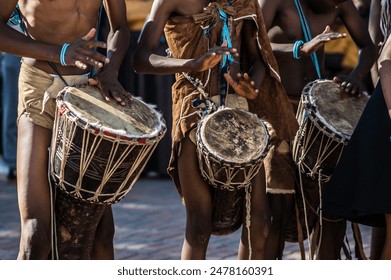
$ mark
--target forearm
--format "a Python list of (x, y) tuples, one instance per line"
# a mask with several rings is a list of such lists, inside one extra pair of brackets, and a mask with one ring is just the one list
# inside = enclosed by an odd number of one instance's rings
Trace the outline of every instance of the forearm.
[(29, 37), (22, 34), (11, 28), (2, 22), (0, 24), (0, 51), (12, 54), (17, 56), (33, 58), (39, 60), (46, 61), (50, 61), (56, 63), (60, 63), (60, 52), (61, 46), (56, 45), (34, 40)]
[(259, 90), (261, 89), (261, 86), (266, 74), (266, 66), (263, 61), (262, 59), (257, 59), (259, 60), (256, 60), (250, 73), (249, 74), (251, 78), (254, 82), (254, 87)]
[(369, 73), (370, 73), (372, 67), (373, 67), (376, 60), (377, 55), (376, 53), (376, 49), (373, 44), (370, 46), (362, 48), (359, 52), (358, 58), (358, 62), (355, 68), (352, 70), (351, 75), (357, 76), (361, 79), (362, 79)]
[(107, 56), (110, 60), (110, 62), (104, 66), (102, 70), (108, 68), (112, 71), (114, 71), (117, 76), (122, 62), (128, 50), (130, 38), (130, 31), (124, 26), (118, 29), (110, 31), (108, 35), (107, 42)]
[(137, 73), (144, 74), (160, 74), (165, 75), (192, 71), (193, 69), (192, 65), (193, 59), (179, 59), (167, 57), (162, 56), (146, 52), (136, 51), (134, 57), (134, 68)]
[(290, 44), (282, 43), (271, 43), (271, 46), (273, 51), (276, 55), (281, 54), (292, 54), (294, 43)]

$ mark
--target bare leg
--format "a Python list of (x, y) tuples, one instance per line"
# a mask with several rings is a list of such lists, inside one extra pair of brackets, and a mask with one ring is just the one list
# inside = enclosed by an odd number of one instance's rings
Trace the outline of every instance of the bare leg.
[(205, 259), (208, 245), (212, 230), (211, 215), (212, 217), (212, 201), (209, 186), (203, 179), (200, 174), (197, 161), (196, 152), (196, 147), (187, 136), (181, 143), (181, 153), (178, 160), (178, 169), (180, 182), (185, 203), (187, 219), (186, 220), (186, 224), (185, 237), (182, 249), (181, 259)]
[(18, 259), (48, 259), (51, 248), (51, 237), (50, 233), (51, 225), (51, 213), (50, 192), (48, 180), (48, 148), (50, 144), (51, 134), (50, 130), (36, 125), (32, 123), (23, 115), (20, 119), (18, 127), (17, 164), (17, 184), (18, 200), (21, 222), (21, 232), (20, 245)]
[(341, 220), (333, 219), (337, 221), (326, 221), (324, 218), (323, 222), (322, 235), (322, 239), (320, 243), (319, 250), (316, 258), (320, 260), (334, 260), (341, 259), (341, 250), (343, 246), (343, 242), (346, 230), (346, 220)]
[(381, 255), (381, 259), (384, 260), (391, 260), (391, 214), (385, 214), (386, 226), (386, 233), (384, 245), (383, 250)]
[(114, 260), (114, 251), (113, 240), (115, 231), (112, 210), (111, 206), (106, 206), (98, 225), (96, 231), (92, 255), (92, 259), (99, 260)]
[[(248, 230), (245, 223), (246, 221), (246, 213), (244, 213), (244, 222), (238, 254), (238, 259), (260, 259), (266, 259), (266, 254), (265, 249), (266, 245), (266, 241), (270, 230), (271, 216), (266, 194), (266, 186), (264, 169), (263, 166), (252, 181), (250, 216), (250, 244), (249, 240)], [(251, 257), (249, 256), (251, 251)]]
[(379, 228), (373, 227), (375, 228), (372, 228), (371, 242), (370, 257), (371, 260), (379, 260), (381, 256), (383, 246), (385, 241), (386, 231), (384, 228)]
[(282, 259), (285, 242), (285, 229), (291, 217), (292, 213), (294, 213), (295, 197), (291, 194), (268, 194), (269, 202), (273, 218), (271, 224), (271, 228), (267, 243), (266, 258), (269, 259)]

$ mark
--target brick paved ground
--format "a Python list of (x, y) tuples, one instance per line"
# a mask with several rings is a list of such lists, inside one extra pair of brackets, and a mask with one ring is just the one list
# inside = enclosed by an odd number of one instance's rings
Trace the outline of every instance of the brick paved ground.
[[(123, 200), (113, 206), (116, 228), (115, 241), (115, 251), (116, 259), (161, 260), (174, 260), (179, 259), (183, 237), (185, 212), (171, 180), (167, 179), (141, 179), (135, 185), (133, 189)], [(17, 204), (15, 183), (8, 182), (0, 172), (0, 259), (15, 259), (17, 255), (20, 227)], [(235, 259), (240, 235), (240, 230), (227, 236), (212, 236), (208, 252), (208, 259)], [(295, 243), (287, 243), (284, 252), (284, 258), (289, 260), (300, 259), (299, 246)], [(365, 250), (368, 254), (369, 229), (363, 226), (362, 231), (364, 242)], [(349, 232), (350, 244), (353, 244), (350, 230)]]

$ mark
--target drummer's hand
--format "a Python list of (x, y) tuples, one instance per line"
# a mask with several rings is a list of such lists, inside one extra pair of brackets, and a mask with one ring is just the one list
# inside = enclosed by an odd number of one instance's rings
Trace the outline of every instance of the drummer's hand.
[(234, 81), (231, 76), (227, 73), (225, 73), (224, 76), (229, 85), (233, 88), (236, 93), (250, 100), (254, 100), (258, 95), (259, 94), (259, 90), (255, 88), (255, 82), (251, 80), (247, 72), (242, 75), (241, 73), (237, 73), (238, 82)]
[(98, 69), (102, 67), (106, 63), (110, 62), (110, 59), (102, 54), (93, 49), (96, 48), (107, 48), (106, 43), (95, 40), (96, 29), (92, 28), (86, 35), (81, 38), (77, 40), (68, 47), (65, 57), (65, 61), (68, 66), (75, 66), (81, 69), (86, 69), (89, 65), (93, 66)]
[(360, 97), (363, 89), (361, 81), (359, 77), (352, 75), (338, 75), (333, 78), (334, 82), (339, 84), (342, 92), (350, 94), (355, 96)]
[(126, 100), (132, 100), (132, 95), (124, 89), (120, 83), (119, 83), (117, 78), (112, 73), (111, 75), (112, 71), (102, 71), (98, 73), (93, 77), (88, 80), (90, 85), (96, 86), (100, 89), (101, 93), (106, 101), (110, 101), (111, 98), (114, 98), (118, 103), (122, 105), (126, 105)]
[(192, 68), (196, 71), (201, 72), (212, 68), (218, 64), (220, 62), (224, 55), (228, 55), (230, 54), (234, 56), (238, 56), (237, 51), (237, 49), (227, 47), (227, 42), (222, 42), (224, 43), (220, 46), (216, 46), (212, 48), (202, 56), (193, 60), (192, 63)]
[(331, 28), (327, 25), (325, 29), (321, 34), (319, 34), (311, 40), (310, 41), (305, 43), (300, 50), (299, 55), (302, 56), (308, 56), (320, 49), (320, 48), (324, 46), (324, 44), (332, 40), (335, 40), (344, 38), (348, 35), (345, 33), (340, 33), (331, 31)]

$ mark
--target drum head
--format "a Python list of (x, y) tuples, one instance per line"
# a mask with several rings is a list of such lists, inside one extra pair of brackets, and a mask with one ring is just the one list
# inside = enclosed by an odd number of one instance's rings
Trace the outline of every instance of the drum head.
[(342, 95), (338, 84), (330, 80), (317, 80), (307, 85), (303, 92), (306, 103), (305, 109), (309, 116), (313, 118), (314, 122), (326, 129), (328, 133), (334, 134), (345, 140), (349, 140), (369, 99), (369, 95), (362, 94), (360, 98), (356, 97), (347, 97), (346, 95)]
[(230, 108), (226, 108), (218, 110), (204, 119), (203, 124), (199, 127), (198, 132), (203, 144), (208, 151), (218, 158), (225, 162), (241, 164), (249, 163), (263, 158), (268, 147), (269, 137), (265, 124), (254, 114), (243, 110)]
[(139, 99), (134, 97), (131, 101), (126, 100), (126, 105), (122, 106), (112, 99), (108, 102), (103, 99), (102, 95), (97, 87), (89, 86), (82, 86), (80, 87), (66, 87), (63, 91), (59, 93), (58, 100), (58, 106), (66, 109), (69, 113), (75, 117), (77, 122), (80, 126), (106, 132), (112, 135), (122, 136), (130, 138), (153, 138), (161, 135), (165, 127), (160, 114), (155, 111), (152, 107)]

